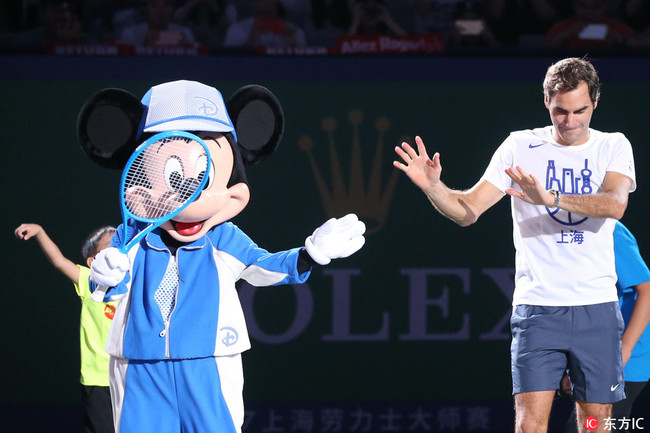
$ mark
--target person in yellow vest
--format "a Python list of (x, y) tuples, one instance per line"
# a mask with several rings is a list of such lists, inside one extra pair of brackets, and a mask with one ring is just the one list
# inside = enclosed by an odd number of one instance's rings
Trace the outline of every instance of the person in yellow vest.
[(64, 256), (57, 245), (53, 242), (43, 228), (37, 224), (21, 224), (15, 231), (16, 238), (27, 240), (35, 238), (43, 252), (52, 265), (72, 282), (82, 303), (81, 310), (80, 329), (81, 375), (84, 433), (114, 433), (110, 394), (108, 369), (109, 357), (104, 348), (115, 311), (115, 302), (99, 303), (92, 300), (89, 284), (90, 266), (96, 254), (110, 245), (110, 240), (116, 230), (113, 226), (106, 226), (93, 231), (84, 243), (81, 251), (86, 265), (76, 264)]

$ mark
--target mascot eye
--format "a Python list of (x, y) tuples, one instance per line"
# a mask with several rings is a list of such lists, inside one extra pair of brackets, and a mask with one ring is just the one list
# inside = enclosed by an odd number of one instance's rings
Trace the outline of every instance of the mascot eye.
[[(209, 161), (209, 171), (208, 176), (209, 176), (203, 189), (205, 190), (209, 188), (212, 184), (214, 179), (214, 174), (215, 170), (212, 161)], [(202, 156), (197, 162), (197, 167), (202, 167), (206, 166), (206, 157)], [(197, 177), (199, 181), (202, 181), (204, 174), (205, 176), (205, 171), (201, 171)]]
[(175, 191), (179, 189), (184, 179), (184, 175), (182, 162), (179, 158), (174, 156), (169, 159), (166, 163), (164, 170), (164, 177), (167, 187)]

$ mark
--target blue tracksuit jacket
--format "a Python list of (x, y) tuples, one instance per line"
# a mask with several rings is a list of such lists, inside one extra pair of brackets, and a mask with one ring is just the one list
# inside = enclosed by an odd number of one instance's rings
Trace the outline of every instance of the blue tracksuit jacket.
[[(104, 300), (121, 300), (117, 307), (106, 350), (113, 356), (133, 360), (155, 360), (199, 358), (237, 354), (251, 348), (243, 313), (235, 287), (236, 280), (243, 279), (255, 286), (264, 286), (305, 282), (311, 271), (299, 273), (297, 267), (300, 248), (272, 254), (260, 248), (234, 224), (226, 222), (213, 228), (206, 236), (178, 248), (176, 256), (180, 281), (173, 309), (167, 322), (153, 296), (159, 287), (172, 255), (160, 236), (160, 229), (154, 230), (128, 252), (131, 268), (124, 281), (108, 291)], [(120, 246), (122, 230), (121, 226), (112, 240), (112, 246)]]

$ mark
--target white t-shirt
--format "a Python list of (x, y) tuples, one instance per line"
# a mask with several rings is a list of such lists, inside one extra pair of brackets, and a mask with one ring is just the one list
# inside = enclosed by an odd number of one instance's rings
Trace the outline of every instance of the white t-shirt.
[[(590, 218), (558, 209), (529, 204), (520, 199), (512, 197), (511, 202), (513, 225), (513, 238), (516, 251), (516, 269), (513, 305), (522, 304), (556, 306), (585, 305), (617, 301), (616, 278), (613, 245), (613, 232), (616, 220), (608, 218)], [(566, 146), (557, 143), (552, 136), (553, 126), (512, 132), (496, 151), (482, 178), (503, 191), (507, 188), (520, 189), (505, 172), (506, 168), (516, 166), (533, 175), (549, 189), (558, 190), (564, 194), (590, 194), (598, 192), (608, 170), (627, 175), (633, 182), (630, 192), (635, 191), (636, 185), (632, 146), (622, 133), (605, 133), (591, 129), (589, 140), (582, 145)]]

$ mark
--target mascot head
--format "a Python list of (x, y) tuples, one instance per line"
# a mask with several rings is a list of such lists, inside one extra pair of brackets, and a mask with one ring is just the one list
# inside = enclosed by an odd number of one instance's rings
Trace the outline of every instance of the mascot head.
[(104, 167), (122, 169), (136, 146), (155, 133), (180, 130), (196, 134), (207, 144), (211, 157), (208, 182), (199, 197), (171, 220), (161, 226), (174, 240), (185, 243), (194, 241), (205, 235), (211, 228), (232, 218), (241, 212), (251, 198), (244, 167), (263, 161), (275, 151), (283, 133), (284, 117), (280, 103), (269, 90), (259, 85), (250, 85), (238, 89), (226, 103), (218, 89), (198, 82), (181, 80), (165, 83), (152, 87), (141, 100), (121, 89), (104, 89), (91, 96), (81, 109), (77, 124), (78, 137), (84, 153), (94, 162)]

